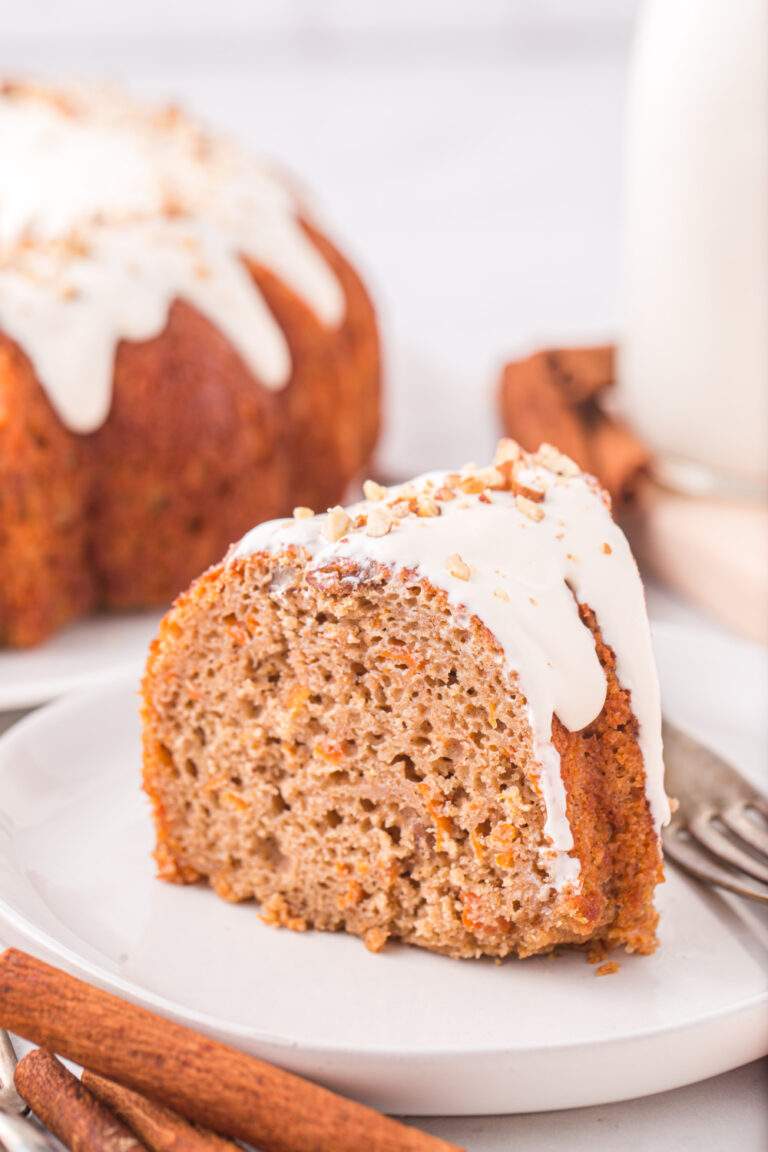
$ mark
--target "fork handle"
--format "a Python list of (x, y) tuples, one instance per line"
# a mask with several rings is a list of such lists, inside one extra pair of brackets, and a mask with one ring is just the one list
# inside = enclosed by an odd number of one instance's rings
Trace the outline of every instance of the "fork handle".
[(5, 1113), (0, 1113), (0, 1143), (7, 1152), (54, 1152), (54, 1145), (40, 1128), (33, 1122), (23, 1117)]

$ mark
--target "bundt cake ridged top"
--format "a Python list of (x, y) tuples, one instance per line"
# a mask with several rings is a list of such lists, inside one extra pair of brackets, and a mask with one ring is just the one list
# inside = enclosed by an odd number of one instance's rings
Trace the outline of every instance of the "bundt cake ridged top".
[(74, 87), (55, 89), (9, 82), (0, 89), (0, 328), (24, 349), (61, 420), (75, 432), (92, 432), (104, 421), (110, 408), (114, 353), (119, 340), (147, 340), (163, 330), (171, 303), (180, 297), (198, 308), (234, 345), (258, 380), (269, 389), (285, 386), (292, 372), (288, 343), (248, 271), (247, 261), (267, 267), (305, 302), (323, 324), (334, 327), (344, 319), (345, 303), (340, 283), (301, 225), (302, 204), (283, 178), (227, 140), (207, 134), (175, 108), (146, 109), (109, 90)]
[(531, 456), (512, 441), (502, 441), (492, 467), (429, 474), (390, 490), (368, 481), (365, 502), (317, 516), (308, 509), (297, 509), (293, 519), (260, 524), (229, 551), (229, 564), (258, 552), (305, 551), (313, 579), (360, 580), (373, 562), (399, 572), (411, 571), (444, 591), (457, 610), (481, 620), (498, 645), (499, 659), (516, 678), (525, 694), (540, 772), (539, 782), (547, 813), (545, 831), (558, 855), (552, 878), (560, 885), (575, 881), (579, 861), (567, 855), (573, 844), (558, 753), (551, 739), (554, 714), (571, 732), (583, 729), (600, 715), (606, 698), (606, 681), (590, 630), (580, 617), (578, 604), (587, 604), (596, 614), (603, 637), (616, 656), (619, 681), (630, 693), (644, 761), (648, 805), (657, 830), (670, 816), (663, 780), (660, 697), (641, 580), (625, 536), (611, 517), (609, 497), (569, 459), (547, 445)]

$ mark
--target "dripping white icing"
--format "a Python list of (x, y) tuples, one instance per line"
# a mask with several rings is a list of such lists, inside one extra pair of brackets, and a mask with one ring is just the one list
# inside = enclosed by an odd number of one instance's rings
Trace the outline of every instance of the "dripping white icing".
[[(375, 539), (356, 529), (332, 544), (322, 533), (327, 517), (267, 522), (253, 529), (230, 551), (229, 562), (262, 551), (275, 552), (294, 545), (311, 552), (310, 567), (315, 570), (338, 558), (349, 558), (363, 565), (371, 559), (398, 569), (412, 569), (448, 594), (451, 604), (483, 621), (500, 645), (507, 670), (516, 675), (527, 702), (547, 816), (545, 830), (552, 846), (544, 854), (552, 883), (559, 887), (578, 882), (579, 861), (567, 854), (573, 847), (558, 754), (550, 737), (555, 714), (570, 731), (580, 730), (601, 714), (607, 685), (591, 633), (578, 614), (577, 601), (588, 604), (596, 613), (605, 642), (615, 651), (619, 682), (630, 691), (644, 762), (648, 803), (657, 831), (670, 815), (664, 788), (659, 690), (641, 581), (627, 542), (593, 482), (582, 476), (560, 476), (529, 460), (525, 477), (535, 486), (547, 488), (542, 520), (533, 520), (521, 510), (508, 490), (465, 496), (442, 503), (440, 516), (409, 516), (396, 522), (389, 534)], [(449, 475), (436, 473), (421, 477), (406, 488), (433, 493)], [(456, 552), (472, 571), (468, 582), (451, 575), (446, 560)], [(348, 510), (351, 516), (375, 506), (366, 501)], [(399, 489), (391, 489), (387, 496), (393, 500)]]
[(291, 373), (290, 353), (282, 331), (245, 268), (244, 257), (267, 266), (304, 299), (323, 324), (332, 326), (344, 317), (344, 296), (335, 275), (300, 227), (296, 197), (273, 174), (226, 141), (210, 138), (178, 113), (143, 111), (109, 93), (73, 89), (57, 92), (19, 86), (0, 95), (0, 329), (23, 347), (61, 420), (75, 432), (91, 432), (103, 422), (110, 408), (114, 353), (119, 340), (147, 340), (163, 330), (171, 303), (178, 298), (191, 302), (227, 336), (260, 381), (270, 389), (285, 386)]

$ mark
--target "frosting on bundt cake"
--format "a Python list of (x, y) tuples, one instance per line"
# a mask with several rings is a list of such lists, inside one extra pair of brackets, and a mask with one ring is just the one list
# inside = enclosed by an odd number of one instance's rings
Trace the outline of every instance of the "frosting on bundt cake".
[(608, 497), (568, 459), (547, 446), (531, 456), (505, 440), (492, 467), (426, 475), (390, 490), (368, 482), (365, 502), (318, 516), (300, 507), (291, 520), (261, 524), (230, 550), (225, 562), (202, 577), (167, 617), (149, 661), (145, 687), (145, 784), (155, 803), (160, 871), (177, 880), (207, 875), (221, 895), (262, 900), (268, 917), (284, 923), (348, 928), (375, 946), (390, 935), (456, 955), (531, 953), (562, 943), (599, 939), (647, 952), (654, 944), (653, 888), (662, 875), (658, 830), (670, 815), (663, 780), (659, 692), (640, 577), (623, 534), (611, 518)]
[(343, 321), (346, 301), (337, 277), (299, 224), (299, 202), (284, 181), (230, 142), (207, 134), (176, 109), (146, 110), (109, 91), (74, 88), (58, 91), (12, 84), (0, 92), (0, 322), (5, 332), (23, 345), (63, 423), (77, 432), (92, 432), (107, 418), (111, 400), (114, 353), (120, 339), (144, 341), (163, 331), (171, 303), (179, 297), (194, 305), (229, 338), (262, 385), (283, 388), (291, 377), (291, 353), (282, 331), (247, 270), (247, 260), (272, 269), (329, 326)]
[(230, 142), (204, 131), (175, 108), (144, 109), (110, 90), (10, 83), (0, 87), (0, 516), (0, 559), (10, 576), (0, 589), (0, 644), (28, 645), (93, 607), (127, 608), (167, 602), (252, 523), (288, 512), (295, 503), (329, 504), (340, 498), (373, 452), (379, 421), (379, 344), (373, 307), (355, 271), (311, 219), (289, 181)]

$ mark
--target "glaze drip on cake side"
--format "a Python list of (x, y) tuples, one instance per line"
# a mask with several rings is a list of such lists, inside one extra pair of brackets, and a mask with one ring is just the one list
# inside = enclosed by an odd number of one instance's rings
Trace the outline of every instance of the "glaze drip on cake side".
[(264, 386), (279, 389), (290, 379), (291, 361), (287, 341), (249, 273), (246, 261), (266, 266), (305, 301), (323, 324), (333, 326), (342, 321), (346, 302), (336, 277), (300, 225), (298, 200), (277, 176), (225, 140), (209, 137), (175, 110), (145, 111), (109, 92), (72, 88), (55, 90), (8, 84), (0, 94), (0, 328), (24, 349), (62, 422), (78, 433), (94, 431), (106, 418), (110, 409), (115, 348), (121, 339), (143, 341), (160, 334), (174, 299), (188, 300), (221, 330)]
[(606, 683), (592, 634), (579, 616), (578, 603), (588, 604), (596, 614), (604, 640), (616, 654), (618, 679), (631, 695), (644, 762), (648, 804), (657, 831), (670, 817), (663, 779), (660, 697), (641, 580), (625, 537), (613, 520), (601, 489), (565, 457), (546, 447), (533, 457), (519, 452), (516, 445), (501, 445), (498, 468), (427, 474), (404, 486), (374, 493), (380, 498), (318, 516), (268, 522), (253, 529), (229, 552), (229, 563), (257, 552), (302, 548), (311, 554), (310, 569), (317, 575), (338, 559), (352, 560), (364, 570), (370, 560), (401, 570), (410, 569), (446, 592), (452, 605), (482, 621), (500, 646), (507, 671), (516, 675), (527, 702), (547, 820), (544, 828), (552, 846), (544, 854), (552, 882), (559, 888), (578, 881), (579, 861), (568, 854), (573, 847), (558, 753), (551, 739), (554, 714), (573, 732), (596, 720), (606, 700)]

